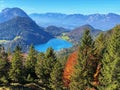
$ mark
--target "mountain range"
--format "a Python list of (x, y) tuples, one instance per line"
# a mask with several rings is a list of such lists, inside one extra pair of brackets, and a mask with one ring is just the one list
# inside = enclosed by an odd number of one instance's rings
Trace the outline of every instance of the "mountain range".
[[(35, 45), (40, 44), (46, 43), (47, 42), (51, 39), (57, 37), (73, 42), (75, 44), (79, 42), (85, 29), (89, 29), (93, 38), (97, 36), (100, 32), (104, 32), (101, 30), (96, 28), (100, 28), (100, 27), (105, 29), (106, 28), (114, 27), (114, 25), (119, 24), (120, 20), (120, 16), (116, 14), (112, 14), (103, 15), (99, 14), (89, 15), (76, 14), (70, 15), (55, 13), (39, 14), (35, 14), (27, 15), (22, 9), (18, 8), (6, 8), (0, 12), (0, 44), (3, 44), (5, 47), (14, 49), (15, 46), (19, 44), (23, 49), (26, 52), (31, 44)], [(86, 22), (92, 23), (93, 26), (91, 26), (91, 24), (86, 24)]]
[(37, 24), (41, 26), (46, 27), (53, 25), (58, 27), (62, 27), (70, 29), (74, 29), (75, 28), (83, 25), (88, 24), (98, 29), (104, 30), (108, 30), (112, 28), (117, 24), (120, 24), (120, 15), (112, 13), (104, 14), (92, 14), (88, 15), (78, 14), (70, 14), (70, 15), (58, 13), (48, 13), (42, 14), (35, 13), (28, 15), (35, 21), (36, 21)]

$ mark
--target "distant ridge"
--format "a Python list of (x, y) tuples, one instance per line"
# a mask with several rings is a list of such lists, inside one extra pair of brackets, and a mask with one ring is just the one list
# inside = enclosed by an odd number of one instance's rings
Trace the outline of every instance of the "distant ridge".
[(78, 14), (68, 14), (70, 15), (59, 13), (51, 13), (39, 14), (36, 13), (28, 15), (34, 20), (36, 21), (36, 23), (44, 27), (47, 27), (52, 25), (54, 26), (66, 28), (71, 29), (78, 27), (82, 25), (88, 24), (93, 26), (94, 27), (98, 29), (104, 30), (108, 30), (112, 28), (117, 24), (120, 24), (120, 15), (112, 13), (104, 14), (92, 14), (88, 15)]

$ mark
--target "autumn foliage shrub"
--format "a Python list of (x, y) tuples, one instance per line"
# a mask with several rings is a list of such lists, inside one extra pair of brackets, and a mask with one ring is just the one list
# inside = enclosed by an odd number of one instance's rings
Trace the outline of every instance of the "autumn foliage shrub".
[(67, 86), (68, 86), (70, 82), (70, 78), (72, 74), (74, 67), (75, 63), (76, 65), (77, 57), (77, 51), (74, 52), (69, 56), (66, 64), (65, 67), (63, 75), (64, 85)]

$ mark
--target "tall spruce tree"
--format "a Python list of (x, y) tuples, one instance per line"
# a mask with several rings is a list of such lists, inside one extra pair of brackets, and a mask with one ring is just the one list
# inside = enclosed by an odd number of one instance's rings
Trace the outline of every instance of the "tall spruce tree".
[(120, 25), (117, 26), (113, 29), (112, 34), (109, 40), (107, 45), (107, 49), (104, 55), (102, 62), (103, 66), (101, 72), (101, 76), (99, 77), (100, 81), (100, 85), (99, 89), (102, 90), (119, 90), (120, 88)]
[(25, 64), (26, 68), (26, 72), (28, 81), (34, 81), (32, 80), (36, 79), (35, 68), (35, 66), (37, 62), (37, 53), (33, 46), (34, 45), (31, 45), (29, 51), (28, 56), (26, 62), (26, 66)]
[(20, 47), (18, 45), (15, 49), (15, 50), (12, 57), (10, 70), (9, 73), (9, 77), (12, 82), (18, 83), (22, 83), (24, 78), (23, 72), (24, 72), (23, 60), (22, 62), (23, 59)]
[(8, 82), (8, 73), (7, 73), (9, 69), (8, 56), (6, 52), (5, 51), (4, 47), (1, 45), (0, 46), (0, 83), (3, 84), (7, 84)]
[[(94, 49), (95, 47), (95, 52), (94, 52), (97, 58), (100, 59), (104, 58), (103, 57), (104, 52), (105, 52), (106, 45), (105, 41), (106, 43), (105, 35), (102, 33), (101, 32), (95, 40), (95, 45)], [(102, 60), (100, 60), (100, 61), (101, 61)]]
[(95, 71), (95, 69), (93, 67), (93, 62), (92, 62), (93, 60), (91, 59), (93, 51), (94, 45), (93, 41), (91, 37), (90, 32), (89, 30), (85, 30), (85, 31), (82, 38), (81, 39), (80, 45), (79, 48), (78, 57), (77, 64), (75, 66), (73, 74), (71, 77), (70, 90), (85, 90), (92, 87), (91, 81), (92, 82), (93, 80), (93, 75)]
[[(44, 79), (45, 78), (44, 73), (44, 68), (45, 58), (45, 54), (43, 53), (39, 53), (38, 55), (37, 62), (35, 68), (35, 72), (39, 80), (38, 80), (40, 83), (41, 84), (45, 83), (44, 82), (43, 78)], [(40, 81), (41, 81), (42, 82), (40, 82)]]
[(48, 48), (45, 54), (44, 56), (43, 54), (43, 58), (42, 56), (40, 62), (37, 63), (36, 69), (36, 73), (42, 83), (42, 84), (44, 87), (45, 88), (48, 90), (48, 89), (51, 90), (50, 81), (51, 77), (51, 73), (54, 67), (54, 66), (56, 63), (57, 58), (56, 58), (54, 50), (52, 48)]
[(63, 73), (63, 68), (60, 62), (58, 61), (57, 60), (56, 64), (55, 64), (53, 69), (51, 73), (50, 74), (50, 86), (52, 90), (63, 90), (64, 85), (63, 87), (63, 81), (62, 77)]

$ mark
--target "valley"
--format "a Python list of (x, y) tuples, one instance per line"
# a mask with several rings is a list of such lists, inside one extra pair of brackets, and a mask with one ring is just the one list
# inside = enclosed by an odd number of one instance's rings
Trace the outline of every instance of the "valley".
[[(92, 36), (95, 37), (101, 32), (103, 31), (101, 30), (95, 29), (90, 25), (87, 24), (85, 25), (80, 26), (72, 30), (71, 28), (67, 29), (69, 28), (58, 27), (53, 25), (46, 27), (42, 27), (37, 25), (35, 20), (34, 22), (22, 9), (18, 8), (7, 8), (3, 10), (2, 11), (0, 14), (0, 18), (2, 21), (0, 23), (0, 43), (4, 45), (6, 49), (11, 48), (11, 50), (14, 50), (14, 47), (18, 45), (20, 45), (24, 52), (26, 52), (28, 51), (28, 47), (32, 44), (36, 46), (36, 45), (41, 44), (41, 45), (48, 42), (50, 40), (54, 38), (58, 38), (69, 41), (70, 42), (74, 44), (72, 45), (76, 45), (81, 37), (85, 29), (90, 29), (91, 31)], [(61, 43), (61, 47), (65, 45), (64, 44), (62, 45)], [(55, 15), (56, 17), (58, 16), (56, 15)], [(1, 19), (5, 18), (4, 19), (4, 20)], [(61, 48), (62, 49), (65, 47)], [(68, 46), (69, 48), (69, 45)], [(54, 47), (55, 49), (55, 46)], [(56, 47), (57, 49), (57, 46)]]

